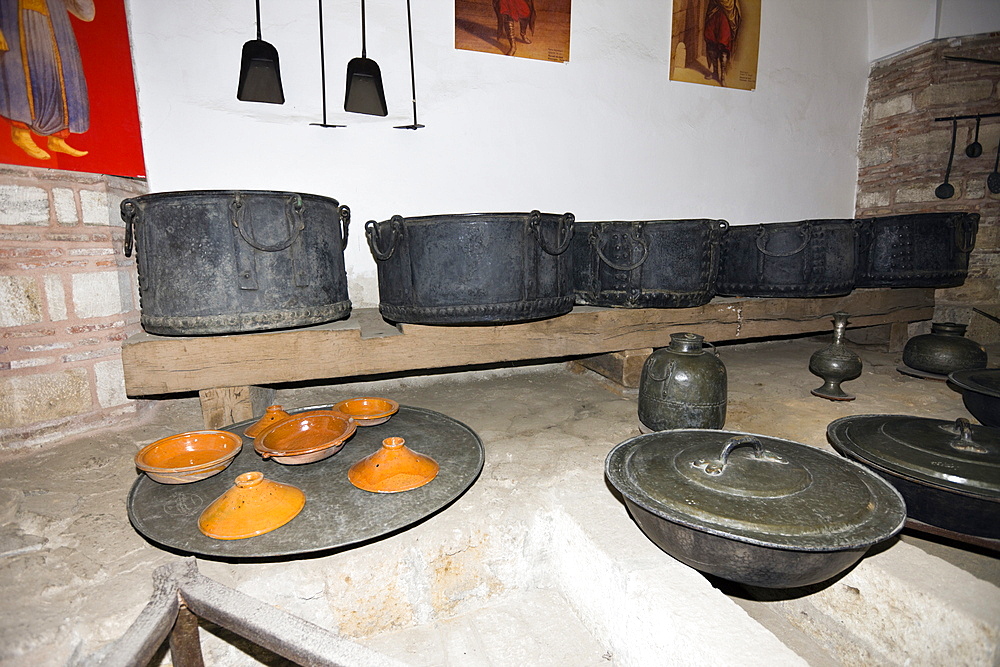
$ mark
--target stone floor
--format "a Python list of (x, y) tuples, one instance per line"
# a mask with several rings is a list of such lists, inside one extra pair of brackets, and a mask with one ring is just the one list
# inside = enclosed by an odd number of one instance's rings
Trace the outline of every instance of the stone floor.
[[(636, 393), (614, 386), (597, 375), (563, 363), (372, 382), (279, 388), (276, 401), (288, 407), (323, 404), (359, 394), (383, 395), (446, 414), (474, 428), (486, 446), (486, 466), (476, 483), (450, 507), (411, 528), (375, 542), (316, 557), (264, 563), (230, 563), (198, 559), (202, 574), (337, 633), (345, 639), (411, 665), (880, 664), (894, 665), (995, 664), (1000, 657), (1000, 561), (998, 554), (910, 532), (876, 548), (846, 575), (805, 594), (767, 594), (712, 580), (672, 559), (646, 539), (603, 479), (603, 460), (612, 446), (639, 433)], [(202, 427), (198, 400), (190, 397), (159, 401), (140, 424), (101, 431), (0, 460), (0, 587), (7, 607), (0, 618), (0, 665), (81, 665), (89, 654), (118, 637), (139, 614), (152, 592), (152, 570), (181, 558), (146, 541), (129, 525), (124, 499), (137, 474), (131, 459), (141, 446), (162, 436)], [(942, 383), (898, 374), (899, 357), (872, 346), (856, 346), (866, 365), (862, 377), (844, 387), (859, 397), (854, 402), (828, 402), (808, 394), (820, 382), (806, 370), (810, 354), (825, 343), (820, 339), (798, 339), (720, 348), (729, 373), (729, 413), (725, 429), (770, 435), (829, 449), (824, 432), (829, 421), (852, 414), (906, 414), (950, 420), (967, 415), (959, 395)], [(201, 631), (208, 665), (286, 664), (207, 623)], [(154, 662), (170, 663), (165, 651)]]

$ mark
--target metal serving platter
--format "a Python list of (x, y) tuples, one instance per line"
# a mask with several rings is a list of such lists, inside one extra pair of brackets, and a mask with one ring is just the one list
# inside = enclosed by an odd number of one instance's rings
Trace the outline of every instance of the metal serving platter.
[[(341, 548), (382, 537), (416, 523), (444, 508), (472, 485), (481, 473), (485, 456), (483, 444), (476, 433), (460, 422), (435, 411), (401, 405), (397, 414), (382, 425), (358, 428), (341, 451), (330, 458), (310, 464), (290, 466), (262, 459), (253, 449), (252, 439), (242, 435), (253, 419), (222, 428), (243, 436), (244, 448), (225, 472), (191, 484), (165, 485), (153, 481), (143, 474), (134, 482), (127, 499), (128, 516), (134, 528), (148, 540), (174, 551), (215, 559), (269, 558), (309, 554)], [(306, 495), (305, 508), (289, 523), (269, 533), (242, 540), (215, 540), (200, 533), (196, 521), (206, 506), (231, 487), (239, 474), (259, 470), (269, 479), (298, 486)], [(440, 465), (440, 473), (429, 483), (414, 490), (389, 494), (365, 492), (351, 485), (346, 474), (351, 465), (379, 449), (383, 439), (394, 436), (405, 438), (408, 447), (434, 458)], [(290, 414), (332, 406), (324, 405), (288, 410)]]

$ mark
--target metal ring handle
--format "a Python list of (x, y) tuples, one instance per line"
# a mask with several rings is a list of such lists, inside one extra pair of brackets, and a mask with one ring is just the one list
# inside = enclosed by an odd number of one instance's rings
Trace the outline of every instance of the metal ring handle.
[(300, 195), (291, 196), (286, 204), (291, 210), (286, 210), (286, 219), (293, 228), (288, 238), (283, 242), (272, 245), (261, 245), (247, 235), (242, 224), (244, 206), (241, 197), (238, 193), (230, 205), (232, 225), (238, 230), (241, 236), (248, 244), (257, 249), (266, 252), (277, 252), (288, 248), (293, 244), (305, 226), (302, 218), (303, 202)]
[(346, 205), (341, 205), (338, 209), (339, 218), (341, 222), (342, 244), (342, 250), (346, 249), (348, 243), (348, 239), (350, 218), (350, 208)]
[(978, 228), (978, 221), (974, 219), (971, 215), (963, 215), (960, 223), (956, 226), (955, 235), (956, 246), (959, 251), (963, 253), (969, 253), (974, 249)]
[[(568, 248), (574, 232), (573, 224), (575, 220), (575, 216), (571, 213), (566, 213), (559, 217), (557, 225), (557, 239), (563, 238), (555, 248), (550, 248), (545, 240), (540, 228), (541, 214), (537, 209), (531, 212), (529, 220), (529, 226), (536, 237), (541, 248), (547, 253), (551, 255), (558, 255), (563, 253)], [(569, 232), (564, 232), (567, 228)]]
[[(646, 260), (648, 256), (649, 246), (647, 240), (641, 236), (641, 229), (637, 232), (635, 237), (636, 243), (632, 248), (636, 245), (641, 249), (640, 258), (636, 261), (628, 265), (616, 263), (606, 257), (601, 247), (600, 240), (601, 231), (596, 225), (590, 237), (590, 242), (595, 249), (598, 256), (603, 262), (613, 269), (628, 272), (640, 267)], [(632, 253), (632, 249), (630, 247), (630, 257)], [(626, 233), (626, 237), (630, 237)]]
[[(387, 222), (378, 223), (372, 219), (365, 224), (365, 231), (368, 244), (372, 253), (376, 260), (383, 261), (389, 260), (393, 255), (399, 239), (403, 233), (403, 220), (401, 216), (395, 215)], [(388, 248), (384, 250), (379, 247), (383, 234), (382, 230), (387, 224), (392, 235), (389, 242)]]
[(771, 252), (766, 249), (766, 239), (762, 246), (761, 239), (768, 233), (763, 225), (760, 226), (756, 235), (756, 245), (758, 249), (762, 254), (773, 257), (789, 257), (797, 254), (803, 250), (809, 243), (811, 236), (811, 227), (806, 223), (803, 227), (801, 233), (803, 239), (801, 245), (793, 251), (786, 253), (779, 253)]
[(134, 231), (133, 226), (139, 218), (139, 210), (133, 199), (126, 199), (121, 202), (120, 206), (121, 216), (126, 225), (124, 244), (124, 255), (129, 258), (132, 253), (134, 241)]

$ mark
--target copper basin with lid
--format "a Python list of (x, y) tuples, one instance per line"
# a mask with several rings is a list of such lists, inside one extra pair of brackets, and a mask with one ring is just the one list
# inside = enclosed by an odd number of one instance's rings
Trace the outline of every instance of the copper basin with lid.
[(748, 585), (775, 588), (799, 587), (827, 581), (857, 562), (871, 546), (892, 537), (902, 529), (906, 515), (902, 498), (889, 484), (860, 465), (814, 447), (767, 436), (710, 429), (680, 429), (637, 436), (614, 447), (604, 463), (607, 479), (622, 495), (633, 518), (655, 544), (675, 558), (703, 572)]
[(831, 422), (827, 429), (828, 440), (839, 453), (865, 465), (894, 486), (905, 499), (908, 517), (923, 523), (960, 534), (995, 539), (1000, 538), (1000, 429), (974, 425), (964, 418), (951, 421), (900, 415), (876, 415), (848, 416)]

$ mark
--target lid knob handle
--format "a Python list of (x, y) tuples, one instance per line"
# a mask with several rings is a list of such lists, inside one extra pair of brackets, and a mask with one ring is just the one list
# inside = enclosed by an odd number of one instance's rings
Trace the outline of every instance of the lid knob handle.
[(728, 462), (729, 456), (734, 449), (745, 446), (754, 446), (753, 458), (776, 463), (788, 463), (784, 458), (764, 449), (763, 445), (758, 438), (748, 435), (743, 436), (736, 436), (727, 440), (718, 459), (714, 461), (699, 460), (692, 465), (702, 467), (708, 475), (721, 475)]

